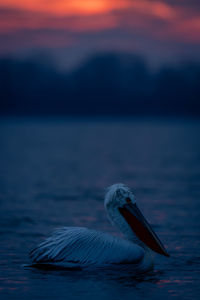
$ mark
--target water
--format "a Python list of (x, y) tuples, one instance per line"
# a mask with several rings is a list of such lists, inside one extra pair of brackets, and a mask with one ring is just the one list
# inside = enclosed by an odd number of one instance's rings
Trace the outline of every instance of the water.
[[(47, 120), (37, 119), (26, 120), (2, 119), (0, 123), (0, 155), (1, 159), (0, 172), (0, 299), (7, 299), (105, 299), (190, 299), (197, 299), (200, 295), (200, 241), (199, 237), (200, 221), (200, 144), (199, 140), (200, 122), (187, 120), (171, 121), (134, 120), (122, 121)], [(103, 206), (103, 199), (105, 188), (115, 182), (123, 182), (133, 188), (140, 208), (151, 223), (171, 255), (169, 259), (155, 254), (155, 271), (136, 278), (131, 270), (71, 271), (47, 271), (24, 269), (21, 264), (29, 262), (28, 252), (56, 227), (67, 226), (84, 226), (109, 232), (114, 234), (115, 230), (107, 221)]]

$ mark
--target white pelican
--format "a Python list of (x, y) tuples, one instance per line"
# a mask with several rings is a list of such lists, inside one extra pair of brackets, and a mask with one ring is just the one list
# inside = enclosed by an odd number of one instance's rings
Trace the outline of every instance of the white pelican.
[(120, 238), (109, 234), (94, 230), (80, 227), (66, 227), (57, 230), (48, 238), (37, 247), (30, 252), (30, 257), (32, 261), (31, 267), (46, 268), (76, 268), (81, 269), (91, 267), (108, 267), (125, 264), (131, 264), (135, 270), (144, 271), (151, 269), (153, 265), (153, 261), (150, 249), (162, 255), (169, 256), (161, 242), (153, 230), (140, 211), (136, 204), (135, 197), (128, 187), (122, 184), (113, 184), (108, 190), (105, 197), (104, 204), (110, 220), (112, 224), (116, 225), (127, 239)]

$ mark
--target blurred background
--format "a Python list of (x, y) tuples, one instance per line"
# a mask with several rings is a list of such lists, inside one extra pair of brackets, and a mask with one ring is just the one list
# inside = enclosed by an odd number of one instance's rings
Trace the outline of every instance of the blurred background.
[(0, 114), (31, 115), (47, 114), (82, 115), (142, 115), (199, 116), (200, 110), (199, 100), (200, 94), (200, 4), (198, 0), (187, 1), (171, 0), (152, 1), (140, 0), (95, 0), (75, 1), (61, 0), (54, 1), (38, 0), (0, 0)]
[[(200, 272), (200, 138), (200, 0), (52, 0), (0, 0), (0, 299), (11, 299), (83, 299), (110, 300), (173, 299), (192, 300), (200, 298), (199, 276)], [(170, 259), (155, 255), (155, 269), (150, 273), (135, 277), (134, 269), (86, 271), (48, 271), (25, 269), (21, 266), (29, 261), (28, 253), (54, 229), (64, 226), (81, 226), (118, 234), (107, 220), (103, 205), (104, 196), (107, 186), (121, 181), (133, 189), (139, 206), (170, 254)]]

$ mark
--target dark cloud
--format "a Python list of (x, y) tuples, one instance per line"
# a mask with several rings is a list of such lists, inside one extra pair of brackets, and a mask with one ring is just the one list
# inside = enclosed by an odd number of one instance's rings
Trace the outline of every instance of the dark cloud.
[(189, 7), (189, 8), (191, 7), (196, 9), (200, 9), (200, 4), (199, 0), (162, 0), (160, 1), (171, 5), (172, 6), (176, 6)]

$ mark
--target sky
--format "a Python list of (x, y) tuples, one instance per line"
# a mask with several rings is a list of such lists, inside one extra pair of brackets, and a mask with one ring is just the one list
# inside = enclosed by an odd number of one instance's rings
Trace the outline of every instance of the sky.
[(74, 65), (87, 56), (98, 52), (110, 52), (115, 51), (119, 52), (138, 53), (144, 56), (153, 64), (157, 64), (184, 59), (195, 60), (200, 60), (200, 0), (195, 0), (83, 0), (0, 0), (0, 56), (11, 56), (15, 55), (20, 56), (35, 55), (41, 53), (46, 53), (54, 56), (57, 61), (66, 68)]

